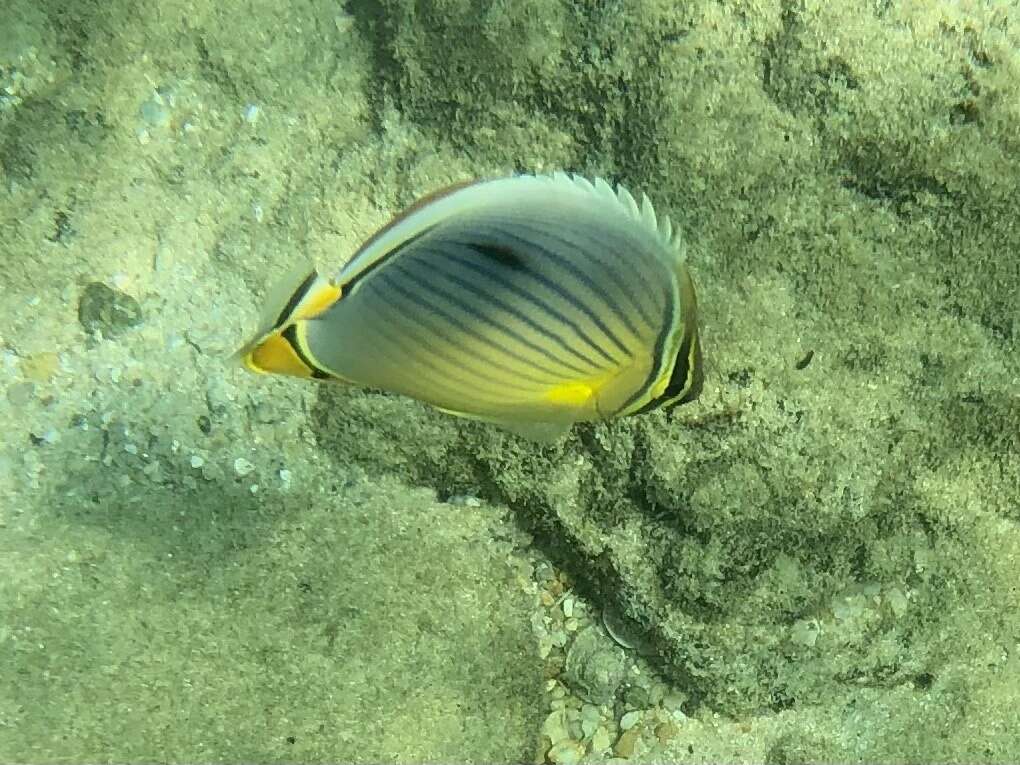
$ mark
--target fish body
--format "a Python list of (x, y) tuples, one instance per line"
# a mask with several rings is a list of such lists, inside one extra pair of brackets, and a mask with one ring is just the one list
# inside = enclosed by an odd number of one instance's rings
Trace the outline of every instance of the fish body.
[(657, 216), (646, 196), (639, 203), (623, 188), (560, 173), (552, 175), (521, 175), (462, 184), (424, 198), (371, 237), (332, 279), (310, 272), (281, 305), (274, 305), (255, 338), (239, 352), (246, 366), (254, 371), (333, 380), (407, 395), (453, 414), (494, 423), (540, 439), (561, 434), (575, 422), (603, 420), (695, 400), (703, 380), (694, 287), (684, 261), (682, 245), (667, 217)]

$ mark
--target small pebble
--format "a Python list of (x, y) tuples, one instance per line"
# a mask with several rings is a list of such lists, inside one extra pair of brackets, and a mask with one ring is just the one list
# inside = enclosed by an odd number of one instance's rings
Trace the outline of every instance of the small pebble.
[(452, 495), (447, 501), (448, 504), (475, 508), (480, 507), (482, 503), (480, 499), (474, 496), (465, 494)]
[(541, 659), (546, 659), (551, 653), (553, 647), (552, 638), (547, 634), (539, 636), (538, 643), (538, 654)]
[(553, 745), (547, 753), (546, 756), (550, 763), (555, 763), (559, 765), (571, 765), (579, 762), (585, 752), (585, 748), (583, 744), (577, 741), (569, 740), (565, 740)]
[(629, 710), (640, 709), (646, 708), (653, 705), (651, 701), (649, 689), (643, 678), (636, 678), (634, 682), (624, 690), (623, 698)]
[(641, 730), (636, 727), (626, 731), (620, 736), (615, 745), (613, 750), (616, 755), (623, 758), (630, 758), (634, 753), (640, 731)]
[(591, 720), (597, 722), (601, 722), (601, 713), (598, 706), (586, 703), (581, 706), (581, 716), (582, 720)]
[(665, 745), (678, 735), (680, 729), (676, 723), (671, 721), (659, 723), (655, 728), (654, 732), (660, 744)]
[(233, 465), (235, 473), (239, 476), (243, 477), (252, 473), (255, 469), (255, 464), (244, 458), (236, 458)]
[(568, 696), (565, 700), (567, 717), (569, 726), (570, 738), (574, 739), (578, 739), (582, 738), (582, 723), (579, 709), (581, 701), (572, 696)]
[(608, 750), (612, 744), (612, 740), (608, 731), (604, 726), (599, 726), (595, 731), (591, 738), (592, 754), (600, 754)]
[(896, 618), (901, 618), (906, 614), (909, 608), (909, 601), (906, 595), (900, 589), (894, 588), (885, 594), (885, 601)]
[(217, 481), (225, 479), (225, 471), (217, 463), (205, 463), (201, 469), (202, 474), (204, 479), (211, 481)]
[(675, 715), (676, 712), (682, 711), (683, 705), (687, 702), (687, 698), (684, 694), (676, 692), (670, 692), (662, 699), (662, 706), (669, 712)]
[(556, 577), (556, 573), (554, 568), (546, 562), (542, 561), (537, 564), (535, 568), (535, 578), (538, 583), (544, 586), (548, 586)]
[(171, 115), (170, 111), (166, 106), (163, 100), (158, 94), (154, 94), (153, 97), (142, 103), (139, 109), (139, 115), (146, 124), (151, 127), (165, 127), (170, 123)]
[(339, 13), (334, 18), (334, 23), (338, 32), (342, 35), (350, 32), (354, 25), (356, 19), (352, 15), (345, 13)]
[(547, 716), (541, 727), (541, 734), (545, 736), (554, 744), (569, 738), (569, 720), (565, 709), (557, 709)]
[(820, 632), (820, 625), (816, 619), (800, 619), (795, 622), (790, 631), (790, 638), (792, 642), (808, 647), (813, 647), (817, 642)]
[(143, 319), (141, 307), (137, 300), (126, 293), (113, 289), (101, 282), (91, 282), (84, 287), (78, 304), (78, 317), (81, 325), (87, 333), (100, 332), (108, 340), (141, 323)]
[(654, 681), (649, 689), (648, 700), (648, 706), (655, 706), (659, 705), (670, 691), (668, 686), (660, 681)]
[(626, 731), (632, 728), (640, 721), (642, 714), (640, 711), (631, 711), (623, 715), (620, 721), (620, 729)]
[(196, 454), (191, 456), (190, 460), (190, 464), (192, 468), (197, 469), (201, 468), (205, 464), (205, 460), (201, 456)]

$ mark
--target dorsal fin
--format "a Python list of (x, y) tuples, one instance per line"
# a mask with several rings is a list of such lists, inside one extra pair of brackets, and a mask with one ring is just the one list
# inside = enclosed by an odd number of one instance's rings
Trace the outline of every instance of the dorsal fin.
[(642, 193), (640, 205), (635, 199), (628, 189), (621, 184), (617, 184), (615, 189), (604, 179), (597, 176), (591, 181), (580, 175), (557, 172), (549, 177), (556, 182), (569, 184), (577, 189), (596, 194), (606, 200), (611, 200), (630, 218), (654, 234), (669, 248), (677, 252), (682, 257), (683, 247), (678, 235), (675, 234), (670, 218), (666, 215), (658, 215), (646, 194)]
[(389, 255), (423, 234), (446, 217), (476, 204), (491, 190), (495, 191), (502, 184), (511, 184), (521, 191), (529, 184), (555, 184), (570, 192), (594, 195), (604, 202), (612, 204), (636, 223), (654, 235), (681, 260), (683, 249), (668, 217), (657, 215), (648, 197), (642, 193), (640, 205), (622, 184), (615, 188), (600, 176), (589, 180), (580, 175), (555, 172), (547, 175), (526, 174), (485, 180), (462, 182), (427, 195), (398, 215), (368, 239), (334, 277), (333, 282), (341, 288), (351, 284), (383, 262)]

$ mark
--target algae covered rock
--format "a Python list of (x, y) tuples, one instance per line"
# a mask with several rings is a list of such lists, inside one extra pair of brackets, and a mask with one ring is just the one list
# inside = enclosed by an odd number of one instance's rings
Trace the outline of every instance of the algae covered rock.
[(90, 282), (85, 287), (79, 300), (78, 309), (78, 321), (88, 334), (99, 332), (106, 338), (113, 338), (142, 322), (142, 310), (137, 300), (131, 296), (100, 282)]
[(564, 676), (567, 683), (584, 698), (594, 704), (605, 704), (611, 702), (624, 678), (626, 666), (622, 651), (612, 642), (604, 632), (596, 627), (590, 627), (577, 634), (567, 652)]

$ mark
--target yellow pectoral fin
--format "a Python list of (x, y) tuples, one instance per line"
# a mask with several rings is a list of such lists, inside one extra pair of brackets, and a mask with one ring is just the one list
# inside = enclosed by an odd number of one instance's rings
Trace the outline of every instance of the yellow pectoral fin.
[(566, 409), (584, 409), (595, 395), (596, 385), (592, 383), (577, 381), (568, 381), (552, 387), (546, 391), (544, 398), (549, 404)]
[(614, 368), (606, 371), (599, 375), (583, 379), (566, 380), (547, 389), (543, 397), (545, 404), (558, 412), (558, 416), (567, 415), (574, 421), (601, 419), (615, 415), (619, 397), (633, 389), (634, 372), (628, 369), (618, 369)]

